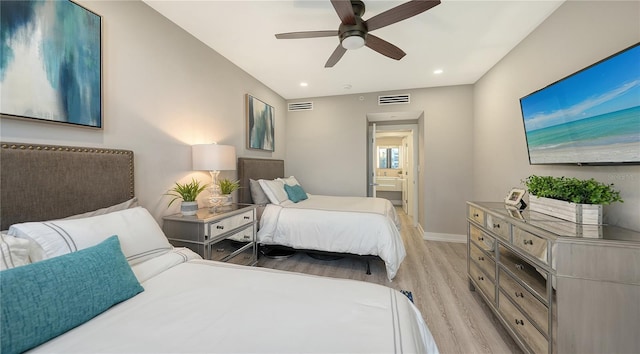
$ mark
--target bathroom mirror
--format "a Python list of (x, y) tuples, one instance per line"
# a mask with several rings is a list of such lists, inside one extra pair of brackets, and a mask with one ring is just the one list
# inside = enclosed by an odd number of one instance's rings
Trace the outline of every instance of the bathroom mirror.
[(378, 168), (387, 169), (401, 169), (400, 146), (377, 146), (378, 156)]

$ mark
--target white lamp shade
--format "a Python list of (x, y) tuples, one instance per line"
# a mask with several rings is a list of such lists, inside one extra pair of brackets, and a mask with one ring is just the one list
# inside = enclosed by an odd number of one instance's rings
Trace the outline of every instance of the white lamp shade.
[(213, 171), (232, 170), (236, 170), (236, 154), (234, 146), (213, 144), (199, 144), (192, 146), (192, 166), (193, 170)]

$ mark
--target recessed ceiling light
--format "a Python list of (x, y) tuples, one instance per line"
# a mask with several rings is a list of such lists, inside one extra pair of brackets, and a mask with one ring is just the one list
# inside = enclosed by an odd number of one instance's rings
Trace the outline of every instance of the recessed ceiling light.
[(301, 82), (300, 85), (302, 87), (307, 87), (308, 85), (308, 83), (306, 82)]
[(443, 70), (441, 69), (437, 69), (433, 71), (433, 74), (437, 74), (436, 75), (444, 73), (443, 72)]

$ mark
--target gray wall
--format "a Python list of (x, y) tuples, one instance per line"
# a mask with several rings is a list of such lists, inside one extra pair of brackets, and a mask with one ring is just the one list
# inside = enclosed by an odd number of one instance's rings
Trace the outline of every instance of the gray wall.
[(640, 41), (640, 1), (567, 1), (532, 33), (476, 83), (474, 94), (475, 99), (474, 110), (475, 119), (473, 155), (473, 198), (477, 200), (501, 200), (510, 188), (519, 185), (519, 181), (532, 174), (592, 178), (605, 183), (613, 183), (620, 191), (625, 202), (605, 207), (605, 222), (640, 231), (640, 166), (611, 166), (593, 167), (529, 165), (518, 99), (530, 93)]
[(388, 94), (411, 93), (411, 103), (404, 105), (378, 106), (377, 101), (378, 93), (311, 98), (292, 102), (311, 100), (314, 104), (313, 111), (289, 112), (287, 116), (287, 173), (296, 176), (308, 192), (317, 194), (365, 196), (367, 191), (367, 113), (411, 111), (424, 111), (423, 116), (420, 120), (419, 145), (419, 209), (418, 222), (427, 233), (440, 234), (465, 234), (465, 225), (459, 221), (464, 215), (464, 202), (472, 197), (470, 177), (472, 172), (472, 126), (473, 89), (471, 85), (407, 90), (384, 93)]
[[(104, 130), (97, 130), (1, 118), (0, 123), (0, 138), (4, 141), (59, 144), (130, 149), (135, 152), (136, 192), (143, 206), (147, 207), (156, 217), (177, 211), (178, 206), (175, 202), (171, 209), (167, 209), (167, 198), (162, 195), (177, 181), (188, 181), (192, 176), (209, 183), (209, 173), (191, 171), (191, 144), (216, 142), (236, 146), (238, 156), (285, 158), (285, 125), (286, 107), (284, 99), (140, 1), (79, 1), (83, 5), (101, 15), (103, 20), (103, 76)], [(276, 107), (276, 139), (275, 154), (245, 149), (245, 122), (244, 96), (247, 92)], [(235, 177), (235, 172), (223, 172), (226, 177)]]

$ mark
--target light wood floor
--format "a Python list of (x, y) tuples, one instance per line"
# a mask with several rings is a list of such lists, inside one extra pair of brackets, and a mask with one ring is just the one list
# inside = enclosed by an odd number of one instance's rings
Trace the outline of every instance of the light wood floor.
[(466, 244), (425, 241), (415, 228), (411, 227), (411, 221), (402, 210), (397, 209), (402, 221), (401, 233), (407, 250), (407, 255), (392, 283), (387, 279), (383, 261), (378, 259), (371, 261), (371, 275), (365, 275), (366, 262), (359, 258), (347, 257), (333, 261), (316, 260), (301, 252), (288, 259), (278, 260), (261, 257), (258, 266), (317, 275), (358, 280), (385, 285), (400, 290), (408, 290), (412, 292), (415, 304), (420, 310), (435, 339), (441, 353), (521, 353), (520, 350), (476, 292), (469, 291), (466, 270)]

